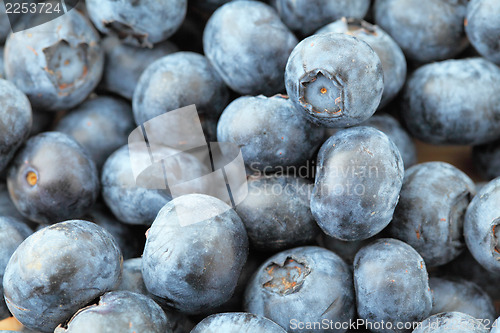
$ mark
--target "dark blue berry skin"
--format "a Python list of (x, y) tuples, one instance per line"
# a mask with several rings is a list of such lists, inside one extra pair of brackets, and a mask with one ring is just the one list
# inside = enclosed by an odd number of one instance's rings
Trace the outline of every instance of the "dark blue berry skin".
[(295, 31), (304, 36), (312, 34), (313, 32), (326, 24), (344, 17), (362, 19), (367, 14), (370, 4), (369, 0), (302, 0), (273, 0), (271, 2), (278, 12), (282, 20), (291, 30)]
[(434, 277), (429, 279), (429, 283), (433, 296), (433, 304), (431, 314), (432, 315), (444, 312), (462, 312), (476, 318), (484, 320), (486, 324), (492, 324), (496, 317), (495, 308), (492, 300), (488, 294), (479, 287), (476, 283), (462, 279), (450, 279)]
[(411, 332), (411, 329), (396, 329), (396, 322), (418, 322), (428, 317), (432, 307), (432, 295), (429, 287), (427, 270), (422, 257), (409, 245), (401, 241), (388, 238), (383, 238), (377, 240), (361, 249), (356, 255), (354, 262), (354, 284), (356, 292), (357, 310), (359, 317), (372, 323), (384, 321), (394, 323), (394, 329), (374, 330), (372, 332)]
[(491, 180), (495, 178), (500, 176), (500, 140), (496, 140), (496, 141), (472, 147), (472, 161), (476, 170), (477, 170), (484, 179)]
[(500, 210), (498, 204), (500, 197), (500, 178), (496, 178), (483, 187), (472, 200), (467, 209), (464, 225), (464, 234), (466, 243), (469, 250), (475, 259), (486, 269), (496, 274), (500, 274), (500, 228), (496, 228), (500, 223)]
[(242, 155), (246, 166), (255, 171), (273, 171), (281, 167), (302, 165), (311, 158), (324, 139), (324, 130), (312, 124), (296, 112), (292, 103), (286, 96), (278, 95), (269, 98), (261, 95), (256, 97), (244, 96), (237, 99), (227, 106), (219, 120), (217, 130), (217, 138), (219, 142), (231, 142), (241, 147)]
[(209, 139), (215, 139), (215, 127), (216, 121), (228, 102), (229, 96), (228, 89), (214, 68), (204, 56), (191, 52), (178, 52), (158, 59), (146, 68), (140, 78), (133, 96), (133, 110), (136, 123), (139, 125), (155, 117), (188, 105), (195, 104), (198, 112), (201, 116), (202, 125)]
[(166, 316), (161, 307), (150, 298), (144, 295), (126, 291), (113, 291), (107, 293), (100, 297), (98, 304), (92, 305), (84, 308), (77, 312), (66, 325), (57, 327), (54, 333), (75, 333), (92, 332), (96, 333), (119, 332), (127, 332), (131, 331), (145, 333), (172, 333), (171, 329)]
[[(0, 281), (2, 281), (6, 266), (13, 253), (26, 237), (31, 236), (32, 231), (23, 221), (12, 217), (4, 216), (0, 216), (0, 245), (1, 243), (0, 252)], [(3, 298), (0, 302), (0, 321), (11, 316)], [(3, 295), (3, 287), (0, 286), (0, 294)]]
[(90, 18), (94, 24), (102, 33), (117, 36), (126, 43), (131, 45), (145, 47), (152, 47), (154, 43), (162, 42), (175, 33), (183, 21), (187, 10), (187, 0), (150, 0), (117, 2), (113, 0), (86, 0), (86, 7)]
[(53, 110), (60, 110), (72, 108), (81, 103), (93, 90), (99, 82), (102, 74), (104, 59), (103, 52), (100, 46), (98, 34), (87, 19), (76, 10), (72, 10), (67, 13), (51, 21), (33, 28), (14, 33), (9, 36), (5, 45), (5, 69), (8, 80), (12, 82), (27, 95), (34, 109)]
[[(129, 145), (125, 145), (117, 150), (108, 158), (103, 167), (101, 175), (102, 196), (106, 204), (110, 209), (118, 220), (128, 224), (143, 225), (151, 225), (158, 212), (172, 197), (168, 188), (158, 189), (147, 188), (142, 185), (138, 186), (133, 174), (129, 152)], [(177, 179), (193, 179), (201, 177), (209, 173), (208, 168), (191, 155), (186, 154), (177, 154), (175, 157), (166, 159), (165, 164), (167, 175), (173, 176)], [(150, 184), (157, 185), (166, 183), (162, 173), (161, 175), (151, 175)], [(167, 147), (160, 147), (157, 154), (166, 153), (162, 156), (168, 156), (179, 152)], [(141, 158), (150, 158), (149, 151), (139, 151)], [(178, 168), (179, 164), (183, 166), (183, 169)]]
[(121, 282), (117, 290), (121, 290), (128, 291), (145, 295), (149, 295), (143, 280), (142, 273), (142, 258), (134, 258), (123, 261), (123, 270), (122, 275)]
[(11, 199), (6, 185), (3, 180), (0, 184), (0, 216), (8, 217), (12, 217), (18, 220), (20, 220), (27, 224), (31, 226), (32, 222), (24, 217), (17, 209)]
[(209, 12), (209, 13), (214, 11), (221, 6), (233, 0), (191, 0), (189, 4), (194, 7), (204, 12)]
[(427, 267), (439, 266), (447, 263), (459, 256), (466, 246), (463, 237), (463, 227), (466, 209), (475, 193), (475, 186), (472, 180), (464, 173), (450, 164), (443, 162), (428, 162), (416, 165), (406, 170), (398, 204), (395, 209), (393, 219), (388, 229), (388, 233), (391, 237), (399, 239), (411, 245), (424, 259)]
[[(394, 142), (398, 149), (403, 160), (405, 169), (406, 169), (417, 163), (417, 149), (414, 141), (410, 135), (394, 117), (388, 114), (376, 114), (358, 126), (369, 126), (377, 129), (385, 134)], [(331, 128), (326, 131), (327, 139), (334, 134), (339, 131), (339, 129)]]
[(266, 4), (256, 1), (231, 1), (216, 10), (209, 20), (205, 28), (203, 36), (203, 46), (205, 54), (219, 73), (226, 84), (233, 90), (242, 95), (254, 95), (263, 94), (267, 96), (283, 92), (283, 79), (286, 62), (290, 53), (297, 43), (297, 39), (289, 29), (283, 23), (274, 9)]
[(270, 176), (252, 177), (247, 180), (249, 193), (243, 202), (236, 206), (236, 210), (245, 225), (251, 245), (259, 251), (279, 251), (289, 248), (312, 243), (320, 231), (311, 213), (309, 205), (312, 185), (308, 180), (291, 176)]
[(376, 53), (366, 42), (349, 35), (333, 33), (313, 35), (303, 40), (295, 47), (288, 60), (285, 73), (285, 84), (287, 92), (299, 113), (304, 115), (313, 122), (328, 127), (344, 127), (356, 125), (368, 119), (378, 108), (384, 88), (382, 65)]
[(11, 25), (8, 16), (7, 16), (4, 2), (3, 1), (0, 5), (0, 43), (5, 43), (5, 41), (8, 36), (12, 31)]
[(164, 304), (189, 314), (194, 314), (209, 310), (222, 304), (230, 299), (235, 289), (239, 275), (247, 258), (248, 248), (248, 238), (242, 221), (232, 208), (217, 198), (199, 194), (188, 194), (174, 199), (164, 206), (158, 214), (149, 231), (143, 255), (143, 266), (142, 270), (144, 282), (149, 292), (158, 298)]
[(41, 133), (50, 130), (55, 121), (55, 119), (58, 113), (47, 111), (33, 110), (32, 115), (32, 125), (30, 133), (30, 137)]
[(460, 312), (446, 312), (431, 316), (422, 322), (420, 326), (413, 330), (413, 333), (446, 333), (450, 332), (459, 333), (488, 333), (489, 331), (485, 326), (484, 322), (482, 322), (471, 316)]
[(406, 130), (401, 125), (395, 118), (388, 114), (381, 114), (370, 117), (367, 121), (363, 122), (360, 126), (368, 126), (376, 128), (388, 136), (396, 145), (400, 153), (404, 163), (404, 168), (409, 168), (417, 162), (417, 153), (415, 144), (413, 140)]
[(121, 272), (122, 258), (119, 248), (112, 236), (104, 229), (93, 223), (81, 220), (73, 220), (48, 226), (30, 236), (19, 246), (10, 259), (4, 274), (3, 285), (6, 303), (14, 316), (26, 327), (44, 332), (52, 332), (60, 324), (66, 321), (78, 310), (105, 292), (113, 289), (119, 282)]
[(463, 0), (444, 1), (440, 0), (376, 0), (374, 6), (375, 23), (394, 38), (406, 55), (407, 59), (417, 63), (425, 63), (452, 58), (457, 55), (469, 45), (464, 29), (467, 1)]
[(468, 3), (467, 10), (465, 30), (470, 41), (474, 47), (482, 56), (495, 63), (500, 65), (500, 46), (498, 42), (500, 38), (500, 22), (497, 17), (500, 17), (500, 2), (493, 0), (473, 0)]
[(126, 145), (117, 150), (108, 158), (103, 167), (101, 175), (102, 196), (106, 204), (118, 220), (130, 224), (139, 224), (150, 225), (156, 216), (158, 212), (171, 198), (168, 192), (164, 190), (149, 189), (137, 186), (132, 171), (129, 151), (129, 147)]
[(405, 168), (409, 168), (417, 162), (417, 153), (414, 141), (408, 133), (395, 118), (387, 114), (382, 114), (371, 117), (360, 125), (373, 127), (381, 131), (389, 137), (396, 145), (401, 155)]
[(500, 274), (493, 273), (487, 270), (477, 262), (467, 249), (462, 254), (447, 265), (440, 267), (441, 276), (459, 277), (475, 283), (493, 299), (495, 300), (500, 298), (500, 291), (497, 287), (497, 282), (500, 278)]
[[(123, 269), (121, 282), (117, 289), (145, 295), (151, 297), (151, 295), (147, 290), (142, 277), (142, 258), (134, 258), (123, 261)], [(162, 308), (166, 314), (169, 325), (174, 333), (185, 333), (190, 331), (194, 325), (187, 316), (167, 307)]]
[(188, 333), (193, 329), (195, 325), (188, 316), (172, 309), (164, 309), (164, 310), (173, 333)]
[(399, 197), (399, 193), (402, 185), (404, 172), (403, 162), (396, 146), (383, 132), (371, 127), (360, 126), (337, 132), (325, 142), (319, 151), (315, 183), (311, 199), (311, 210), (320, 228), (328, 235), (338, 239), (351, 241), (367, 239), (378, 233), (390, 223)]
[(131, 226), (123, 223), (116, 219), (103, 203), (98, 202), (81, 218), (95, 223), (107, 230), (114, 238), (118, 244), (124, 258), (125, 259), (136, 257), (141, 255), (145, 241), (145, 233), (146, 229), (141, 226)]
[(404, 90), (404, 101), (402, 109), (402, 116), (411, 134), (422, 141), (433, 144), (476, 145), (492, 141), (500, 137), (500, 69), (492, 63), (482, 58), (468, 58), (470, 59), (450, 60), (434, 63), (423, 66), (416, 70), (409, 78)]
[(209, 316), (196, 325), (196, 326), (190, 333), (227, 333), (231, 332), (248, 333), (262, 332), (269, 333), (285, 333), (286, 331), (281, 327), (272, 321), (264, 317), (249, 313), (237, 312), (230, 313), (220, 313)]
[[(180, 50), (194, 52), (198, 53), (203, 54), (203, 32), (208, 16), (206, 13), (202, 13), (196, 12), (196, 9), (193, 10), (194, 4), (193, 6), (191, 0), (189, 4), (190, 9), (184, 21), (179, 29), (169, 40), (177, 45)], [(204, 2), (206, 0), (200, 0)]]
[(403, 86), (405, 82), (407, 70), (407, 66), (405, 57), (401, 49), (395, 41), (384, 31), (379, 27), (362, 20), (356, 19), (349, 19), (343, 18), (325, 26), (316, 32), (316, 34), (327, 33), (344, 33), (355, 37), (367, 43), (374, 50), (381, 61), (384, 79), (384, 88), (379, 107), (379, 109), (387, 105), (396, 96)]
[(262, 253), (257, 253), (258, 255), (253, 254), (251, 250), (249, 255), (245, 264), (243, 267), (240, 275), (234, 292), (232, 296), (229, 300), (218, 307), (210, 310), (211, 311), (205, 311), (199, 315), (201, 319), (209, 315), (220, 313), (229, 312), (235, 312), (244, 311), (243, 307), (245, 291), (249, 281), (262, 263), (267, 257)]
[(5, 79), (6, 77), (4, 63), (4, 46), (1, 46), (0, 49), (0, 78), (1, 78)]
[(72, 218), (78, 218), (91, 208), (99, 193), (99, 182), (97, 170), (86, 150), (71, 137), (63, 133), (57, 132), (44, 132), (28, 140), (15, 157), (8, 171), (7, 183), (12, 201), (21, 214), (32, 221), (51, 224)]
[[(245, 307), (246, 311), (269, 318), (278, 324), (289, 332), (325, 332), (329, 330), (304, 330), (294, 327), (294, 320), (298, 322), (320, 322), (324, 320), (344, 323), (354, 318), (355, 312), (354, 294), (351, 269), (337, 254), (324, 248), (309, 246), (311, 247), (300, 247), (278, 253), (270, 258), (262, 264), (248, 284), (245, 296)], [(344, 329), (337, 332), (345, 332)]]
[(344, 241), (322, 234), (322, 246), (334, 252), (350, 265), (352, 265), (356, 254), (360, 249), (374, 241), (375, 238), (379, 237), (380, 234), (368, 239), (356, 241)]
[(88, 100), (77, 107), (64, 117), (55, 128), (55, 130), (70, 135), (87, 150), (89, 154), (95, 162), (97, 168), (101, 169), (108, 156), (122, 146), (127, 143), (128, 137), (131, 132), (135, 127), (131, 106), (126, 102), (120, 99), (113, 97), (103, 96)]
[(132, 101), (133, 94), (141, 74), (151, 63), (160, 58), (179, 50), (173, 43), (166, 41), (158, 44), (153, 48), (144, 48), (127, 45), (115, 37), (110, 36), (103, 39), (101, 43), (105, 53), (105, 66), (101, 86), (106, 90), (117, 94)]
[(32, 112), (30, 103), (26, 95), (13, 84), (3, 79), (0, 79), (0, 99), (1, 103), (0, 110), (0, 171), (2, 171), (13, 157), (16, 151), (28, 137), (32, 126)]

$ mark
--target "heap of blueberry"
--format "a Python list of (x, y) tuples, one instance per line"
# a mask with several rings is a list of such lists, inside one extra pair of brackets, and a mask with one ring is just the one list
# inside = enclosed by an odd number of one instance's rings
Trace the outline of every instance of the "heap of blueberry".
[(30, 1), (2, 1), (0, 14), (0, 332), (71, 333), (312, 333), (335, 332), (415, 333), (500, 333), (500, 48), (500, 0), (134, 0)]

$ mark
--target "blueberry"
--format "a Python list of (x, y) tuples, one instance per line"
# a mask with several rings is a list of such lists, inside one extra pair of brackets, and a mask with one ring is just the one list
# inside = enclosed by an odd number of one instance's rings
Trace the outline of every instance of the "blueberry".
[[(13, 253), (26, 237), (28, 237), (32, 232), (30, 228), (20, 220), (13, 217), (0, 216), (0, 244), (3, 244), (0, 248), (0, 281), (2, 281), (6, 266)], [(10, 317), (10, 313), (3, 299), (0, 302), (0, 320)], [(0, 285), (0, 294), (3, 295), (3, 287)]]
[(391, 237), (399, 239), (407, 243), (417, 250), (429, 267), (443, 265), (454, 259), (464, 250), (463, 227), (466, 209), (475, 193), (475, 186), (472, 180), (464, 173), (450, 164), (443, 162), (429, 162), (416, 165), (406, 170), (398, 204), (395, 209), (393, 219), (388, 230)]
[(102, 40), (102, 44), (105, 54), (105, 65), (103, 76), (102, 86), (106, 90), (120, 95), (125, 98), (132, 100), (133, 94), (142, 72), (146, 69), (149, 64), (162, 57), (175, 52), (179, 49), (173, 43), (166, 41), (156, 45), (151, 49), (132, 46), (125, 44), (115, 37), (109, 36)]
[(309, 201), (312, 184), (301, 178), (290, 176), (281, 176), (269, 176), (253, 177), (248, 180), (249, 193), (243, 202), (235, 208), (245, 225), (251, 245), (256, 249), (262, 251), (278, 251), (293, 247), (312, 243), (319, 233), (319, 229), (310, 210)]
[(376, 0), (374, 6), (375, 23), (392, 36), (402, 49), (408, 59), (418, 63), (424, 63), (451, 58), (457, 55), (469, 45), (464, 29), (464, 21), (466, 13), (467, 0), (455, 0), (451, 1), (433, 0)]
[(76, 10), (72, 10), (67, 13), (42, 25), (15, 33), (10, 34), (5, 45), (5, 69), (8, 80), (12, 82), (27, 95), (35, 109), (54, 110), (59, 110), (71, 108), (82, 102), (98, 84), (102, 74), (104, 59), (102, 50), (99, 43), (99, 36), (87, 19)]
[(0, 43), (4, 43), (7, 37), (12, 30), (8, 15), (6, 13), (5, 3), (3, 1), (0, 5)]
[(0, 114), (0, 171), (4, 169), (14, 155), (16, 151), (27, 138), (30, 132), (32, 124), (32, 112), (30, 103), (26, 95), (13, 84), (3, 79), (0, 79), (0, 97), (1, 103)]
[(103, 96), (88, 100), (73, 110), (61, 120), (54, 130), (65, 133), (71, 136), (86, 149), (94, 161), (98, 169), (101, 169), (107, 158), (117, 149), (127, 143), (128, 136), (135, 126), (131, 106), (126, 102), (120, 99), (112, 97)]
[[(117, 150), (108, 158), (103, 167), (101, 176), (102, 192), (102, 196), (106, 204), (110, 209), (118, 220), (128, 224), (145, 225), (150, 225), (155, 218), (159, 210), (168, 202), (172, 199), (172, 195), (166, 186), (162, 189), (154, 189), (142, 186), (138, 179), (134, 179), (129, 152), (129, 148), (134, 146), (125, 145)], [(192, 179), (204, 176), (208, 173), (208, 168), (191, 155), (185, 153), (183, 154), (178, 154), (171, 158), (164, 160), (166, 174), (177, 179)], [(175, 150), (167, 147), (158, 147), (157, 153), (168, 156), (179, 152)], [(165, 184), (165, 179), (162, 173), (161, 178), (153, 174), (151, 179), (147, 179), (152, 185)], [(142, 159), (150, 159), (149, 152), (135, 149)], [(195, 193), (197, 188), (192, 188)]]
[(445, 333), (451, 331), (455, 333), (487, 333), (490, 331), (485, 327), (484, 323), (469, 315), (459, 312), (446, 312), (431, 316), (422, 322), (412, 333)]
[[(21, 15), (7, 15), (6, 11), (5, 2), (3, 0), (0, 4), (0, 44), (4, 44), (9, 34), (13, 31), (13, 27), (15, 27)], [(7, 3), (11, 3), (13, 8), (15, 6), (22, 5), (22, 0), (11, 0)], [(14, 12), (11, 8), (10, 12)]]
[(233, 293), (240, 273), (247, 258), (248, 248), (248, 240), (243, 223), (232, 208), (217, 198), (199, 194), (189, 194), (174, 199), (164, 206), (160, 211), (149, 231), (143, 256), (143, 278), (148, 291), (157, 297), (165, 304), (186, 313), (195, 314), (220, 305), (229, 300)]
[(409, 168), (417, 162), (417, 153), (415, 144), (412, 138), (396, 119), (388, 114), (378, 114), (371, 117), (366, 121), (361, 124), (361, 126), (368, 126), (376, 128), (388, 136), (396, 145), (401, 155), (405, 168)]
[(134, 258), (123, 261), (123, 269), (121, 282), (118, 288), (120, 290), (128, 291), (145, 295), (149, 295), (143, 280), (142, 273), (142, 258)]
[(309, 35), (322, 26), (343, 17), (362, 19), (367, 13), (370, 6), (370, 0), (288, 0), (273, 0), (272, 2), (284, 23), (292, 30), (298, 32), (302, 35)]
[[(301, 247), (281, 252), (273, 256), (262, 264), (248, 284), (245, 297), (245, 309), (251, 313), (264, 316), (274, 321), (289, 332), (327, 332), (327, 329), (310, 329), (301, 327), (300, 323), (328, 321), (346, 323), (353, 319), (355, 312), (354, 293), (352, 281), (352, 274), (348, 265), (336, 254), (323, 248), (310, 246), (311, 247)], [(339, 333), (347, 330), (338, 330)]]
[(285, 72), (285, 84), (287, 93), (300, 114), (304, 114), (313, 122), (329, 127), (343, 127), (356, 125), (368, 119), (376, 110), (379, 105), (384, 87), (382, 66), (379, 58), (373, 49), (365, 42), (357, 38), (345, 34), (329, 33), (310, 36), (303, 40), (295, 47), (288, 60)]
[(118, 2), (111, 0), (86, 0), (86, 7), (90, 18), (94, 24), (102, 33), (114, 35), (121, 39), (127, 44), (144, 47), (152, 47), (154, 43), (157, 43), (165, 40), (172, 35), (179, 27), (184, 19), (187, 9), (187, 0), (150, 0)]
[(233, 90), (243, 95), (254, 95), (263, 94), (269, 96), (283, 91), (283, 78), (287, 58), (297, 42), (296, 38), (281, 21), (279, 16), (272, 7), (257, 1), (231, 1), (216, 10), (209, 20), (205, 28), (203, 36), (203, 46), (206, 56), (214, 66), (226, 84)]
[[(151, 297), (151, 295), (147, 290), (142, 277), (142, 258), (134, 258), (123, 261), (123, 268), (122, 277), (120, 285), (117, 289), (142, 294)], [(194, 325), (187, 316), (167, 307), (162, 307), (165, 313), (170, 327), (172, 328), (173, 333), (185, 333), (190, 332)]]
[(322, 234), (322, 238), (323, 246), (328, 249), (334, 252), (342, 258), (346, 262), (351, 265), (353, 264), (356, 253), (363, 247), (373, 242), (375, 238), (379, 237), (380, 233), (371, 238), (355, 241), (343, 241), (329, 236), (325, 234)]
[(318, 224), (326, 234), (341, 240), (362, 240), (373, 236), (386, 227), (390, 222), (399, 197), (399, 193), (402, 185), (404, 172), (402, 159), (396, 146), (385, 134), (372, 127), (359, 126), (337, 132), (324, 143), (318, 154), (316, 178), (311, 200), (311, 210)]
[(187, 315), (178, 312), (173, 310), (166, 310), (164, 309), (168, 321), (172, 330), (172, 333), (187, 333), (191, 331), (194, 327), (195, 325), (190, 319)]
[[(199, 13), (196, 9), (196, 4), (192, 4), (193, 1), (189, 1), (189, 6), (193, 10), (189, 10), (184, 21), (178, 30), (169, 40), (177, 45), (180, 50), (203, 54), (203, 30), (205, 26), (208, 15), (207, 13)], [(206, 4), (208, 0), (200, 0)]]
[(17, 209), (11, 199), (6, 185), (3, 181), (0, 184), (0, 216), (7, 217), (12, 217), (18, 220), (20, 220), (29, 225), (32, 223), (22, 215)]
[(89, 306), (78, 311), (64, 327), (62, 325), (55, 329), (54, 333), (69, 333), (88, 332), (103, 333), (112, 331), (115, 332), (126, 332), (131, 331), (145, 333), (172, 333), (166, 316), (161, 307), (150, 298), (141, 294), (125, 291), (113, 291), (107, 293), (100, 297), (98, 304)]
[(500, 139), (495, 141), (491, 142), (480, 145), (474, 146), (472, 150), (472, 160), (475, 168), (480, 174), (484, 178), (490, 180), (500, 176)]
[(198, 112), (201, 116), (202, 124), (209, 140), (215, 137), (215, 124), (220, 114), (227, 104), (229, 96), (227, 88), (220, 77), (212, 66), (204, 56), (191, 52), (178, 52), (158, 59), (148, 66), (141, 76), (134, 93), (133, 102), (133, 110), (136, 123), (139, 125), (166, 112), (190, 105), (195, 104)]
[(249, 313), (243, 313), (220, 313), (209, 316), (200, 322), (190, 333), (232, 333), (230, 332), (247, 333), (263, 332), (270, 333), (285, 333), (286, 331), (274, 322), (264, 317)]
[(422, 141), (433, 144), (448, 144), (475, 145), (495, 140), (500, 137), (500, 68), (482, 58), (468, 58), (470, 59), (450, 60), (424, 65), (411, 74), (407, 82), (404, 92), (404, 104), (402, 108), (402, 116), (411, 134)]
[(35, 222), (52, 224), (70, 218), (78, 218), (91, 208), (99, 193), (99, 185), (98, 174), (94, 163), (90, 158), (86, 150), (71, 137), (59, 132), (45, 132), (34, 137), (30, 138), (15, 157), (9, 169), (7, 183), (12, 201), (23, 216)]
[(381, 61), (384, 78), (384, 88), (379, 107), (379, 109), (385, 106), (394, 99), (405, 83), (407, 68), (406, 59), (401, 49), (395, 41), (384, 31), (379, 27), (362, 20), (356, 19), (349, 19), (343, 18), (325, 26), (316, 32), (316, 34), (327, 33), (344, 33), (355, 37), (367, 43), (374, 50)]
[[(354, 262), (354, 284), (356, 292), (357, 310), (359, 317), (367, 321), (366, 325), (373, 332), (410, 332), (411, 329), (398, 328), (396, 323), (407, 322), (417, 322), (426, 318), (430, 313), (432, 306), (432, 296), (428, 282), (428, 276), (425, 264), (421, 256), (409, 245), (401, 241), (387, 238), (377, 240), (361, 249), (356, 255)], [(376, 324), (382, 321), (393, 324), (393, 329), (377, 329)]]
[(464, 225), (464, 235), (467, 246), (474, 258), (486, 269), (496, 274), (500, 274), (500, 255), (499, 236), (500, 228), (496, 229), (500, 222), (500, 211), (498, 207), (498, 202), (500, 199), (500, 178), (496, 178), (482, 188), (472, 200), (467, 209)]
[(218, 122), (217, 139), (221, 142), (231, 142), (241, 147), (242, 155), (246, 165), (254, 171), (281, 171), (288, 166), (299, 166), (305, 164), (308, 159), (312, 158), (317, 148), (321, 144), (324, 134), (324, 130), (312, 124), (295, 112), (293, 105), (286, 96), (278, 95), (269, 98), (261, 95), (256, 97), (244, 96), (235, 100), (225, 109)]
[(200, 10), (204, 12), (212, 12), (216, 10), (219, 7), (233, 0), (191, 0), (189, 4)]
[(60, 324), (71, 317), (75, 312), (103, 293), (112, 289), (119, 283), (121, 271), (122, 258), (118, 246), (111, 235), (101, 227), (93, 223), (81, 220), (74, 220), (55, 224), (42, 229), (27, 238), (17, 249), (12, 256), (5, 271), (3, 282), (4, 293), (7, 306), (14, 316), (26, 327), (44, 332), (51, 332)]
[(498, 42), (500, 38), (500, 23), (498, 19), (500, 15), (500, 2), (493, 0), (473, 0), (468, 3), (466, 19), (465, 30), (471, 43), (478, 52), (484, 57), (500, 66), (500, 46)]
[(131, 226), (123, 223), (116, 219), (103, 203), (97, 202), (83, 217), (85, 220), (93, 222), (107, 230), (115, 239), (121, 251), (124, 258), (125, 259), (131, 258), (139, 256), (142, 252), (145, 241), (145, 234), (146, 230), (144, 226), (141, 230), (141, 226)]
[(482, 320), (486, 323), (492, 323), (496, 318), (495, 308), (492, 300), (489, 295), (473, 282), (462, 279), (450, 279), (434, 277), (429, 279), (429, 283), (433, 296), (433, 303), (431, 315), (446, 312), (461, 312)]
[(6, 79), (4, 78), (6, 78), (4, 62), (4, 46), (1, 46), (0, 49), (0, 78)]
[(239, 276), (235, 290), (232, 296), (228, 301), (217, 307), (204, 312), (199, 315), (204, 317), (209, 315), (227, 312), (235, 312), (244, 311), (243, 306), (244, 296), (247, 285), (252, 276), (265, 259), (267, 259), (266, 257), (262, 257), (263, 254), (259, 253), (258, 255), (252, 254), (251, 250), (249, 255), (245, 264), (242, 269), (241, 273)]
[(500, 298), (500, 291), (497, 287), (497, 282), (500, 278), (500, 274), (493, 273), (487, 270), (477, 262), (467, 249), (461, 255), (447, 265), (440, 267), (445, 276), (460, 277), (476, 284), (483, 290), (493, 299), (495, 300)]
[(43, 132), (48, 131), (52, 128), (58, 113), (53, 112), (49, 111), (33, 110), (32, 115), (32, 125), (31, 130), (29, 136), (34, 136)]
[(475, 184), (476, 192), (480, 191), (484, 186), (488, 184), (488, 181), (478, 181), (480, 182), (475, 182)]

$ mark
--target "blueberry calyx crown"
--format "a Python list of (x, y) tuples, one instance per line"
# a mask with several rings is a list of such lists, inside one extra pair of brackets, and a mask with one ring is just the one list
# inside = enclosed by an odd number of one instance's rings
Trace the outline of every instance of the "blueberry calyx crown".
[(311, 270), (306, 264), (298, 261), (291, 257), (287, 257), (282, 264), (274, 262), (265, 268), (266, 273), (268, 274), (269, 278), (263, 285), (264, 288), (274, 293), (285, 296), (296, 292), (300, 290), (304, 282), (306, 277), (310, 274)]
[(345, 113), (344, 82), (337, 76), (332, 76), (329, 72), (319, 69), (315, 69), (315, 70), (308, 72), (300, 79), (299, 92), (299, 102), (311, 115), (316, 116), (322, 114), (326, 117), (340, 117)]

